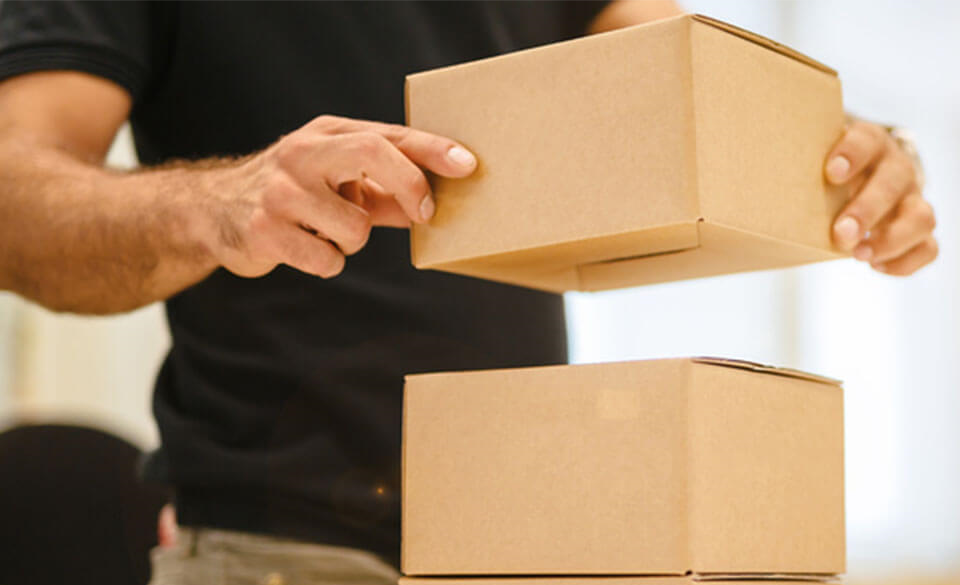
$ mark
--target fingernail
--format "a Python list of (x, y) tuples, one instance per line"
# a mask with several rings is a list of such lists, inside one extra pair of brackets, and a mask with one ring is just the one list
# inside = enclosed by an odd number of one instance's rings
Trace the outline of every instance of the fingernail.
[(860, 234), (859, 223), (853, 217), (845, 216), (837, 221), (834, 226), (834, 232), (836, 241), (843, 249), (848, 250), (852, 249), (858, 242), (860, 238)]
[(845, 156), (836, 156), (829, 161), (826, 167), (827, 177), (833, 182), (837, 183), (843, 181), (847, 176), (851, 167), (850, 162)]
[(875, 270), (879, 272), (885, 273), (888, 269), (885, 263), (877, 263), (875, 264), (871, 264), (871, 267)]
[(426, 221), (430, 220), (433, 216), (435, 212), (435, 204), (432, 197), (428, 195), (429, 196), (424, 197), (420, 205), (420, 213), (423, 220)]
[(873, 255), (873, 251), (871, 246), (864, 244), (860, 244), (862, 245), (857, 246), (853, 253), (854, 257), (858, 260), (863, 261), (869, 261)]
[(476, 163), (474, 155), (467, 150), (459, 146), (455, 146), (448, 149), (447, 156), (451, 161), (460, 166), (468, 168), (472, 168)]

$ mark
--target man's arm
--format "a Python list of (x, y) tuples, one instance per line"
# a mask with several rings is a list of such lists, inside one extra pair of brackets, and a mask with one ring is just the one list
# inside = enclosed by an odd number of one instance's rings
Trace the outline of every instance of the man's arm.
[(342, 271), (346, 257), (364, 247), (372, 225), (404, 226), (429, 220), (434, 208), (429, 185), (420, 167), (451, 178), (470, 175), (477, 163), (471, 154), (453, 141), (400, 126), (320, 116), (259, 153), (240, 159), (212, 159), (174, 164), (127, 174), (101, 168), (105, 153), (132, 106), (126, 91), (108, 81), (81, 73), (51, 72), (19, 76), (0, 83), (0, 289), (13, 291), (55, 310), (101, 314), (129, 310), (166, 298), (199, 281), (220, 265), (240, 276), (261, 276), (282, 263), (318, 276), (331, 277)]
[(683, 14), (684, 10), (673, 0), (616, 0), (608, 5), (595, 17), (588, 30), (590, 34), (605, 32), (634, 25), (641, 24)]
[(0, 259), (0, 286), (57, 310), (100, 313), (128, 310), (167, 296), (199, 280), (216, 266), (198, 233), (195, 219), (183, 201), (185, 192), (198, 190), (189, 171), (134, 175), (109, 172), (99, 168), (113, 137), (129, 113), (130, 99), (124, 90), (110, 82), (78, 73), (39, 73), (10, 79), (0, 85)]

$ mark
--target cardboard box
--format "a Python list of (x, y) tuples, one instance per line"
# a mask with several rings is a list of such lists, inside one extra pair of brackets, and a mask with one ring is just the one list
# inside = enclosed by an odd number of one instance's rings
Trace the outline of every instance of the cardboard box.
[(403, 445), (402, 570), (407, 575), (481, 575), (798, 574), (836, 574), (845, 569), (842, 389), (836, 380), (739, 361), (693, 358), (410, 376), (406, 378)]
[(840, 583), (840, 579), (827, 577), (818, 578), (813, 576), (800, 579), (777, 575), (765, 576), (745, 575), (704, 576), (687, 575), (685, 576), (632, 576), (628, 577), (608, 576), (566, 576), (544, 577), (500, 577), (496, 576), (463, 578), (451, 577), (400, 577), (397, 585), (699, 585), (706, 583), (710, 585), (815, 585), (819, 583)]
[(554, 291), (598, 290), (800, 264), (842, 257), (831, 244), (831, 223), (845, 201), (845, 191), (826, 186), (822, 170), (827, 153), (841, 135), (844, 123), (840, 83), (834, 70), (773, 41), (703, 16), (690, 15), (408, 76), (405, 86), (408, 125), (457, 139), (477, 153), (480, 163), (476, 175), (464, 180), (436, 179), (437, 211), (432, 223), (412, 228), (413, 265)]

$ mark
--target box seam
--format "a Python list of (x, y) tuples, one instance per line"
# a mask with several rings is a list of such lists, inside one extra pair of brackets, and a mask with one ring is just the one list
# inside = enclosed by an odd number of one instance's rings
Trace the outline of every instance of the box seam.
[(696, 215), (698, 219), (698, 247), (701, 241), (699, 230), (699, 226), (705, 219), (702, 208), (701, 183), (699, 159), (700, 161), (699, 151), (700, 147), (699, 132), (697, 121), (699, 110), (697, 106), (696, 77), (694, 69), (694, 52), (692, 28), (695, 21), (690, 17), (685, 28), (686, 37), (684, 45), (686, 50), (687, 72), (689, 87), (689, 117), (691, 127), (689, 131), (690, 136), (689, 141), (690, 154), (692, 165), (692, 177), (693, 183), (692, 188), (696, 202)]
[(684, 520), (685, 548), (685, 558), (688, 569), (688, 575), (694, 575), (697, 564), (694, 554), (694, 537), (691, 528), (694, 524), (693, 518), (696, 512), (696, 502), (693, 478), (695, 463), (694, 459), (695, 451), (692, 432), (694, 419), (692, 394), (695, 383), (695, 362), (688, 360), (685, 367), (684, 394), (684, 423), (685, 427), (684, 440), (685, 462), (686, 460), (684, 484), (686, 503), (685, 508), (686, 512)]
[[(520, 252), (528, 252), (560, 245), (575, 244), (597, 239), (628, 235), (636, 233), (637, 229), (623, 229), (623, 230), (596, 235), (585, 236), (574, 239), (561, 239), (524, 247), (511, 249), (490, 253), (485, 253), (480, 257), (487, 258), (504, 254), (510, 254)], [(475, 255), (466, 255), (437, 262), (426, 263), (422, 262), (414, 265), (419, 268), (435, 269), (453, 265), (460, 262), (475, 260), (479, 257)], [(698, 225), (704, 220), (699, 214), (699, 210), (691, 219), (683, 221), (676, 221), (655, 226), (648, 229), (655, 229), (687, 225), (691, 223)], [(677, 250), (670, 250), (662, 253), (676, 252), (694, 248), (700, 246), (699, 235), (698, 231), (698, 240), (696, 245), (690, 248), (685, 248)], [(580, 266), (579, 263), (573, 266)]]
[(691, 15), (691, 20), (707, 25), (726, 33), (732, 35), (819, 71), (834, 77), (839, 77), (838, 72), (825, 64), (791, 47), (764, 36), (732, 24), (699, 13)]
[(406, 531), (407, 507), (405, 503), (407, 491), (406, 484), (407, 437), (408, 419), (408, 386), (409, 376), (405, 374), (401, 410), (401, 462), (400, 483), (401, 505), (400, 516), (401, 528), (400, 551), (400, 567), (402, 571), (406, 565), (406, 555), (407, 544)]
[(706, 219), (704, 221), (712, 226), (747, 234), (752, 237), (779, 241), (801, 249), (830, 255), (831, 259), (839, 259), (852, 257), (850, 253), (839, 252), (831, 247), (829, 248), (811, 245), (791, 239), (782, 237), (778, 237), (757, 231), (750, 230), (717, 221)]

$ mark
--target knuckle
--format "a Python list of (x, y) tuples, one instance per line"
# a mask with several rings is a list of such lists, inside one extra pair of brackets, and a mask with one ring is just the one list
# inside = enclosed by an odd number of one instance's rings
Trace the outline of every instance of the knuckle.
[(906, 187), (914, 183), (916, 176), (916, 170), (913, 160), (907, 155), (901, 152), (897, 151), (893, 159), (893, 167), (895, 174), (904, 181)]
[(415, 137), (412, 129), (406, 126), (395, 124), (391, 124), (389, 127), (389, 131), (398, 144), (406, 144)]
[(858, 123), (851, 127), (846, 136), (846, 141), (859, 151), (865, 151), (869, 149), (870, 145), (874, 143), (874, 137), (864, 124)]
[(262, 208), (269, 214), (275, 214), (285, 207), (290, 198), (295, 194), (296, 189), (293, 181), (284, 173), (278, 173), (269, 179), (263, 191), (262, 202)]
[(928, 202), (921, 200), (917, 205), (914, 212), (918, 222), (923, 228), (929, 231), (933, 231), (936, 227), (937, 223), (935, 213), (932, 207)]
[(414, 169), (404, 181), (404, 185), (410, 192), (420, 196), (427, 194), (430, 190), (429, 184), (424, 174), (418, 170)]
[(372, 226), (372, 221), (370, 215), (359, 213), (351, 214), (352, 218), (349, 222), (347, 228), (349, 236), (356, 242), (361, 242), (365, 243), (369, 236)]
[(360, 156), (369, 157), (375, 156), (384, 146), (386, 139), (376, 133), (367, 131), (352, 133), (348, 138), (351, 149)]
[(342, 238), (338, 243), (342, 252), (347, 255), (355, 254), (365, 247), (370, 235), (371, 225), (370, 218), (351, 221), (345, 228)]
[(261, 235), (271, 229), (272, 219), (269, 213), (261, 208), (253, 211), (250, 216), (248, 226), (249, 224), (249, 231), (256, 235)]
[(309, 140), (300, 133), (294, 132), (281, 140), (276, 151), (276, 161), (281, 168), (291, 169), (296, 167), (312, 148), (312, 141)]
[(328, 114), (324, 114), (314, 118), (310, 125), (316, 130), (324, 132), (333, 132), (339, 128), (343, 121), (340, 117)]
[(911, 182), (909, 178), (899, 173), (893, 173), (884, 180), (879, 183), (878, 187), (882, 196), (883, 201), (888, 202), (894, 202), (902, 198), (911, 186)]
[(317, 272), (322, 278), (332, 278), (340, 274), (345, 269), (345, 256), (339, 252), (332, 249), (331, 245), (329, 250), (325, 257), (321, 262)]
[(874, 207), (877, 207), (877, 211), (886, 213), (887, 209), (880, 209), (880, 207), (890, 207), (903, 197), (909, 185), (904, 179), (896, 174), (890, 174), (877, 181), (873, 188), (874, 192), (875, 202)]
[(864, 121), (859, 121), (854, 124), (853, 128), (864, 135), (864, 137), (872, 143), (877, 143), (881, 144), (885, 143), (888, 137), (888, 133), (881, 127), (876, 124)]

